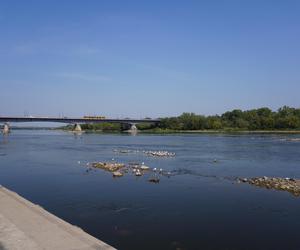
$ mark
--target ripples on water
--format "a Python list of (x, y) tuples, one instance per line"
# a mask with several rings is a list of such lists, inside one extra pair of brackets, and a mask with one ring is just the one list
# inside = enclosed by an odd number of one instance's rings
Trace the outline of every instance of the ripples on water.
[[(300, 178), (300, 142), (284, 140), (288, 138), (298, 138), (298, 135), (183, 135), (142, 135), (132, 136), (116, 134), (83, 134), (79, 136), (57, 131), (19, 131), (15, 130), (7, 137), (0, 137), (0, 183), (66, 220), (81, 227), (91, 234), (120, 249), (300, 249), (298, 231), (300, 224), (300, 198), (294, 197), (288, 193), (258, 188), (243, 184), (236, 184), (235, 177), (274, 176)], [(120, 178), (112, 178), (111, 174), (101, 170), (86, 171), (86, 163), (96, 161), (111, 161), (113, 157), (117, 162), (145, 162), (146, 166), (161, 168), (172, 173), (170, 178), (162, 177), (159, 184), (148, 183), (147, 176), (138, 177), (128, 174)], [(165, 150), (176, 153), (175, 157), (158, 158), (139, 153), (115, 154), (114, 149), (141, 150)]]

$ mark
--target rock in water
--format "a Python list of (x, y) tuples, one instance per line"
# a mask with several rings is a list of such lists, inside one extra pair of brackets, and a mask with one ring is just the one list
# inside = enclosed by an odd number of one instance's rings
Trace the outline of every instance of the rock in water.
[(136, 176), (141, 176), (142, 174), (138, 169), (135, 173)]
[(107, 171), (114, 172), (120, 170), (121, 168), (125, 167), (125, 164), (119, 163), (100, 162), (93, 162), (92, 165), (95, 168), (99, 168)]
[(160, 179), (156, 177), (153, 177), (151, 178), (147, 181), (154, 183), (159, 183)]
[(114, 173), (113, 171), (113, 177), (122, 177), (123, 175), (124, 174), (119, 171), (115, 171)]
[(262, 177), (248, 178), (250, 179), (244, 178), (238, 179), (238, 181), (240, 181), (248, 183), (259, 187), (263, 187), (268, 189), (272, 189), (279, 190), (287, 191), (296, 196), (300, 196), (300, 180), (295, 179), (291, 178), (280, 178), (272, 177), (272, 178), (264, 176), (264, 177), (260, 178)]

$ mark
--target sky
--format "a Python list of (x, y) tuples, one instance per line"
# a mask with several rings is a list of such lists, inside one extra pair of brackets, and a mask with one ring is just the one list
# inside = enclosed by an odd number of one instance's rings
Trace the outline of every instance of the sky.
[(129, 117), (133, 118), (174, 116), (186, 112), (209, 115), (220, 114), (231, 109), (240, 109), (244, 110), (262, 107), (268, 107), (275, 110), (284, 105), (300, 107), (300, 0), (247, 0), (167, 1), (67, 0), (0, 0), (0, 115), (66, 116), (101, 115), (117, 118)]

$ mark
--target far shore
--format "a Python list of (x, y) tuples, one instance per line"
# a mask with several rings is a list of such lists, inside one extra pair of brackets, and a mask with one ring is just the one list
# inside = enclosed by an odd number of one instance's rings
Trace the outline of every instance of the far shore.
[[(138, 133), (141, 134), (184, 134), (184, 133), (189, 134), (198, 134), (196, 133), (203, 134), (300, 134), (300, 130), (233, 130), (235, 129), (231, 130), (230, 129), (226, 130), (180, 130), (160, 129), (149, 129), (145, 130), (138, 130)], [(18, 130), (22, 129), (29, 130), (55, 130), (68, 131), (72, 131), (72, 129), (70, 128), (58, 127), (59, 128), (47, 127), (12, 127), (12, 130), (16, 129)], [(87, 129), (83, 129), (82, 132), (93, 133), (128, 133), (127, 131), (113, 130), (103, 130)]]
[[(154, 129), (151, 129), (147, 130), (138, 130), (138, 133), (141, 134), (185, 134), (183, 133), (192, 134), (198, 134), (196, 133), (203, 134), (300, 134), (300, 130), (172, 130)], [(128, 133), (128, 131), (110, 130), (101, 130), (85, 129), (87, 130), (82, 130), (88, 133)], [(68, 131), (72, 131), (68, 129), (58, 128), (58, 130)]]
[(247, 134), (291, 134), (300, 134), (300, 130), (176, 130), (172, 131), (165, 131), (158, 132), (160, 131), (138, 131), (141, 133), (185, 133), (223, 133), (221, 134), (228, 133)]

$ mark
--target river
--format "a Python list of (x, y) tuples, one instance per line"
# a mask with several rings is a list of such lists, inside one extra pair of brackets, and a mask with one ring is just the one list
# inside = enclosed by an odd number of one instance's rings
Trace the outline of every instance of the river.
[[(78, 136), (68, 132), (49, 130), (13, 130), (10, 136), (0, 136), (0, 184), (16, 192), (34, 203), (38, 204), (59, 217), (80, 227), (94, 236), (119, 249), (300, 249), (299, 231), (300, 227), (300, 197), (296, 197), (287, 192), (264, 189), (236, 182), (235, 177), (271, 176), (300, 178), (300, 141), (287, 141), (286, 138), (298, 138), (300, 135), (259, 135), (249, 134), (241, 135), (211, 134), (139, 135), (133, 136), (122, 134), (100, 134), (84, 133)], [(137, 162), (172, 173), (171, 176), (161, 176), (159, 184), (148, 182), (149, 175), (137, 177), (129, 173), (119, 178), (113, 178), (112, 174), (99, 169), (88, 171), (86, 163), (96, 161), (113, 161), (126, 163)], [(160, 158), (147, 156), (142, 150), (165, 150), (176, 153), (176, 157)], [(117, 150), (133, 150), (128, 153), (118, 153)]]

